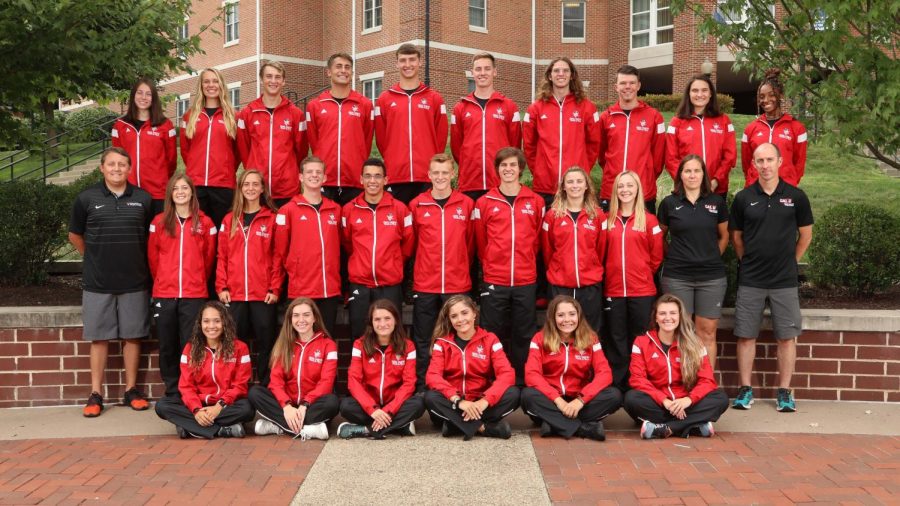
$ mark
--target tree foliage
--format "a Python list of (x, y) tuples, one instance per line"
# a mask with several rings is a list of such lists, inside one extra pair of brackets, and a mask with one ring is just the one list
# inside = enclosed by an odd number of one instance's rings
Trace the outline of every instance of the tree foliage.
[(760, 78), (768, 67), (781, 67), (787, 96), (823, 122), (824, 138), (837, 146), (850, 147), (861, 153), (867, 149), (871, 155), (897, 168), (900, 164), (896, 156), (900, 151), (900, 64), (897, 60), (900, 35), (900, 2), (881, 0), (783, 0), (775, 1), (722, 0), (714, 12), (706, 12), (700, 2), (688, 0), (672, 0), (675, 13), (688, 11), (702, 19), (700, 26), (701, 36), (713, 36), (720, 45), (729, 46), (736, 54), (736, 68), (748, 70), (755, 78)]
[(24, 131), (28, 126), (16, 120), (16, 116), (52, 118), (53, 105), (60, 99), (75, 100), (85, 97), (101, 101), (114, 97), (118, 91), (128, 89), (136, 79), (143, 76), (159, 80), (168, 74), (189, 71), (187, 60), (178, 55), (189, 56), (200, 52), (198, 34), (181, 39), (179, 31), (190, 11), (191, 0), (0, 0), (0, 145), (19, 144), (27, 140)]

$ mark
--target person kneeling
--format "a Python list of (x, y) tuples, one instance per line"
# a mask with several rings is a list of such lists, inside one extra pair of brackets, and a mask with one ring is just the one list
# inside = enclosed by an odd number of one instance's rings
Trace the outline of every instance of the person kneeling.
[(426, 384), (429, 389), (425, 395), (425, 404), (434, 415), (444, 420), (442, 431), (444, 437), (462, 433), (464, 440), (470, 440), (475, 435), (507, 439), (511, 437), (511, 428), (503, 418), (518, 407), (520, 390), (514, 386), (515, 373), (497, 336), (477, 326), (478, 311), (472, 299), (465, 295), (454, 295), (447, 300), (440, 311), (433, 335), (432, 356), (426, 376)]
[(416, 351), (413, 342), (407, 338), (397, 307), (388, 299), (378, 299), (370, 306), (364, 335), (354, 342), (348, 376), (348, 388), (351, 394), (342, 400), (340, 410), (342, 416), (349, 421), (338, 426), (338, 434), (341, 438), (370, 437), (381, 440), (388, 434), (415, 435), (414, 421), (424, 413), (424, 402), (422, 396), (414, 396), (416, 384)]
[(612, 383), (612, 372), (597, 337), (585, 319), (581, 306), (572, 296), (559, 295), (550, 302), (544, 327), (532, 339), (525, 371), (526, 387), (522, 392), (522, 405), (527, 414), (541, 423), (540, 436), (560, 435), (567, 439), (576, 436), (601, 441), (605, 441), (605, 432), (602, 419), (618, 410), (622, 402), (622, 394)]
[(633, 418), (643, 420), (641, 435), (642, 439), (665, 438), (675, 434), (685, 437), (692, 435), (707, 437), (714, 435), (713, 424), (728, 407), (728, 396), (717, 387), (707, 353), (695, 332), (681, 300), (670, 294), (664, 294), (655, 302), (653, 329), (635, 338), (630, 366), (630, 384), (632, 388), (625, 396), (625, 409)]
[(219, 301), (207, 301), (196, 320), (191, 337), (183, 350), (180, 361), (181, 372), (178, 387), (180, 396), (167, 396), (160, 398), (156, 405), (156, 412), (159, 417), (175, 424), (178, 435), (183, 439), (190, 437), (211, 439), (215, 437), (244, 437), (245, 433), (242, 423), (251, 421), (255, 415), (253, 409), (246, 397), (252, 372), (251, 361), (247, 345), (236, 338), (234, 322), (225, 307)]
[(332, 393), (337, 372), (337, 345), (326, 332), (321, 314), (312, 299), (302, 297), (294, 300), (287, 308), (281, 330), (271, 354), (271, 367), (268, 387), (257, 385), (250, 389), (249, 398), (251, 403), (261, 417), (256, 423), (254, 432), (258, 435), (279, 434), (287, 433), (302, 440), (313, 439), (327, 440), (329, 436), (327, 422), (338, 413), (339, 403), (337, 396)]

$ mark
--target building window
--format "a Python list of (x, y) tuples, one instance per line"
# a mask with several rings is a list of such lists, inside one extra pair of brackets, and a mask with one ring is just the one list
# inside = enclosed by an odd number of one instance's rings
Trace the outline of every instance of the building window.
[(182, 118), (187, 111), (189, 107), (190, 103), (190, 95), (189, 94), (185, 95), (181, 95), (175, 104), (176, 108), (176, 125), (180, 127), (182, 124)]
[(189, 38), (189, 23), (187, 18), (185, 18), (185, 22), (179, 27), (178, 36), (178, 46), (179, 44), (178, 54), (179, 58), (183, 59), (187, 58), (184, 47), (183, 47), (187, 42)]
[[(741, 24), (746, 22), (748, 18), (747, 12), (751, 7), (748, 0), (744, 2), (740, 5), (736, 6), (733, 0), (717, 0), (717, 6), (714, 15), (714, 19), (720, 23), (729, 24)], [(775, 12), (775, 5), (773, 3), (768, 6), (771, 14), (774, 18)]]
[(640, 48), (673, 42), (673, 18), (670, 6), (672, 0), (632, 0), (631, 33), (631, 48)]
[(578, 1), (574, 2), (562, 2), (562, 41), (583, 42), (585, 37), (585, 1)]
[(225, 11), (225, 44), (236, 43), (239, 39), (239, 2), (235, 1), (226, 3), (224, 7)]
[(474, 92), (476, 88), (476, 84), (474, 79), (470, 77), (468, 78), (467, 79), (467, 87), (468, 93), (472, 93)]
[(363, 11), (364, 19), (363, 26), (364, 30), (376, 29), (382, 25), (382, 0), (364, 0), (364, 7)]
[(363, 95), (368, 98), (374, 102), (381, 94), (383, 90), (383, 78), (377, 78), (362, 81), (363, 91)]
[(236, 86), (228, 89), (229, 95), (229, 99), (233, 106), (233, 107), (238, 108), (240, 105), (240, 86)]
[(487, 0), (469, 0), (469, 8), (468, 12), (469, 20), (469, 29), (486, 30), (486, 6)]

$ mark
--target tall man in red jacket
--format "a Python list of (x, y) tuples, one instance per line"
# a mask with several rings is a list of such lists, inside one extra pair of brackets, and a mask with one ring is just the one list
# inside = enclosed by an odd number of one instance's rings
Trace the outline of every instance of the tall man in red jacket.
[(383, 298), (391, 300), (398, 308), (402, 308), (403, 294), (402, 287), (405, 261), (411, 256), (414, 245), (412, 219), (407, 206), (384, 191), (387, 181), (384, 164), (381, 159), (371, 158), (363, 163), (360, 181), (364, 188), (364, 192), (343, 206), (342, 217), (342, 243), (349, 254), (348, 271), (350, 295), (348, 299), (351, 333), (354, 338), (361, 336), (366, 327), (367, 314), (371, 302)]
[(352, 89), (353, 59), (345, 53), (337, 53), (328, 58), (326, 71), (331, 83), (331, 88), (309, 102), (306, 109), (307, 134), (312, 154), (325, 161), (326, 173), (324, 192), (326, 197), (336, 201), (342, 205), (352, 200), (361, 193), (360, 169), (370, 154), (374, 130), (374, 112), (371, 100)]
[(256, 169), (261, 172), (269, 188), (269, 193), (279, 207), (290, 200), (298, 191), (298, 163), (305, 157), (308, 150), (305, 133), (306, 126), (302, 111), (282, 94), (285, 82), (285, 68), (279, 61), (264, 61), (260, 70), (260, 77), (263, 82), (263, 92), (261, 96), (242, 109), (238, 115), (237, 147), (244, 169)]
[(478, 254), (482, 264), (485, 287), (481, 291), (481, 309), (482, 327), (499, 337), (516, 372), (517, 384), (524, 385), (524, 366), (528, 355), (529, 343), (536, 330), (535, 307), (537, 281), (536, 258), (540, 243), (539, 232), (544, 213), (544, 203), (540, 196), (521, 184), (519, 179), (526, 164), (524, 152), (517, 148), (507, 147), (498, 151), (494, 159), (494, 167), (501, 184), (477, 200), (473, 216)]
[(498, 149), (509, 146), (518, 148), (521, 144), (520, 116), (515, 102), (494, 90), (494, 80), (497, 75), (494, 56), (488, 53), (482, 53), (474, 56), (473, 60), (472, 75), (475, 81), (475, 90), (456, 105), (451, 116), (451, 151), (459, 167), (458, 188), (473, 199), (477, 199), (499, 183), (496, 173), (490, 166)]
[(393, 197), (407, 204), (429, 187), (429, 161), (433, 155), (445, 152), (448, 135), (447, 113), (443, 98), (438, 92), (419, 81), (418, 75), (421, 64), (421, 54), (418, 48), (408, 43), (400, 46), (396, 51), (397, 67), (400, 73), (400, 81), (380, 95), (375, 104), (375, 141), (387, 167), (387, 176), (391, 183), (387, 188)]
[(663, 169), (665, 149), (665, 123), (662, 114), (636, 97), (641, 86), (639, 72), (634, 66), (624, 65), (617, 70), (615, 89), (619, 100), (600, 115), (601, 142), (598, 161), (603, 170), (600, 195), (602, 208), (608, 212), (615, 177), (626, 170), (631, 170), (639, 174), (644, 194), (646, 210), (655, 215), (657, 190), (656, 181)]

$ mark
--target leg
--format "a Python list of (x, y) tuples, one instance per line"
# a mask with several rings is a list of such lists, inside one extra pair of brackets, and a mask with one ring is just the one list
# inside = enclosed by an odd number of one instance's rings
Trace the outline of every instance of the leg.
[(141, 339), (125, 339), (123, 343), (123, 359), (125, 370), (125, 391), (129, 390), (135, 387), (139, 368), (141, 351)]
[(513, 386), (506, 390), (497, 403), (487, 408), (482, 415), (482, 421), (485, 423), (493, 423), (498, 422), (518, 408), (520, 403), (521, 388)]
[(431, 413), (452, 425), (455, 429), (463, 434), (466, 440), (471, 439), (482, 424), (481, 421), (464, 421), (460, 412), (453, 409), (450, 401), (440, 393), (429, 389), (425, 394), (424, 399), (425, 404)]
[(155, 299), (153, 306), (154, 318), (156, 322), (156, 333), (159, 345), (159, 361), (160, 373), (165, 386), (166, 395), (176, 395), (178, 391), (178, 379), (180, 375), (179, 363), (180, 353), (183, 348), (179, 348), (178, 299)]
[(207, 187), (209, 201), (208, 205), (210, 210), (207, 213), (217, 226), (220, 226), (224, 217), (232, 208), (234, 190), (222, 187)]
[(372, 302), (370, 289), (362, 285), (351, 283), (350, 286), (349, 311), (349, 315), (351, 331), (351, 340), (361, 337), (366, 327), (366, 318), (368, 314), (369, 306)]
[(228, 309), (235, 323), (235, 329), (237, 333), (237, 337), (243, 341), (249, 342), (250, 335), (251, 331), (249, 303), (241, 301), (233, 301), (229, 304)]
[(509, 344), (513, 348), (506, 348), (516, 371), (517, 385), (524, 385), (524, 369), (528, 354), (529, 344), (537, 329), (535, 306), (537, 283), (509, 289), (511, 306), (510, 324), (512, 328), (512, 333)]
[(726, 277), (708, 281), (696, 283), (694, 308), (695, 326), (697, 333), (707, 350), (711, 365), (714, 370), (717, 355), (716, 340), (717, 323), (721, 315), (721, 307), (727, 287)]
[(421, 417), (425, 410), (424, 400), (423, 396), (413, 395), (404, 402), (393, 417), (390, 425), (381, 432), (381, 434), (387, 434), (405, 428), (409, 423), (414, 421)]
[(630, 388), (629, 381), (630, 375), (628, 372), (630, 366), (631, 354), (631, 349), (636, 336), (644, 334), (649, 329), (650, 315), (655, 296), (647, 296), (645, 297), (627, 297), (627, 314), (628, 326), (627, 341), (624, 348), (625, 354), (623, 358), (625, 373), (620, 389), (624, 391)]
[(733, 332), (737, 340), (736, 352), (739, 372), (740, 386), (751, 386), (752, 368), (756, 351), (756, 342), (761, 324), (767, 295), (766, 290), (751, 287), (739, 286), (735, 306), (735, 324)]
[(716, 334), (718, 319), (710, 319), (699, 316), (694, 316), (696, 332), (707, 351), (710, 364), (714, 371), (717, 354), (717, 343)]
[(203, 298), (184, 298), (178, 299), (178, 315), (179, 337), (179, 352), (183, 349), (189, 340), (193, 330), (196, 321), (207, 299)]
[(686, 417), (682, 420), (671, 420), (668, 424), (673, 433), (685, 437), (692, 427), (710, 422), (715, 422), (728, 407), (728, 398), (724, 391), (717, 389), (707, 395), (696, 404), (689, 407), (686, 411)]
[(393, 303), (402, 314), (403, 296), (403, 285), (401, 284), (379, 287), (372, 290), (372, 294), (370, 297), (370, 303), (378, 299), (387, 299)]
[(273, 304), (269, 304), (259, 301), (254, 301), (249, 303), (250, 322), (253, 330), (257, 353), (256, 374), (257, 380), (264, 386), (268, 384), (269, 379), (270, 359), (271, 351), (274, 345), (277, 331), (276, 327), (277, 315), (277, 305)]
[(779, 388), (790, 389), (791, 380), (796, 360), (796, 337), (800, 335), (802, 326), (802, 318), (800, 310), (798, 290), (794, 288), (770, 290), (769, 299), (771, 309), (774, 334), (778, 344), (777, 353), (779, 376)]
[(791, 381), (796, 360), (796, 338), (782, 339), (777, 340), (777, 363), (779, 375), (779, 387), (785, 389), (790, 389)]
[(287, 433), (294, 434), (289, 428), (289, 426), (284, 417), (283, 409), (275, 397), (268, 388), (257, 385), (253, 385), (248, 392), (248, 399), (254, 409), (258, 412), (260, 416), (274, 423)]
[(604, 337), (603, 349), (613, 373), (613, 384), (623, 391), (628, 389), (627, 380), (627, 374), (630, 361), (630, 345), (634, 336), (628, 337), (628, 319), (627, 303), (625, 298), (617, 297), (613, 298), (607, 298), (606, 323), (607, 336)]
[(593, 285), (584, 287), (575, 291), (575, 298), (580, 303), (585, 319), (598, 336), (601, 335), (601, 331), (603, 323), (603, 282)]
[(339, 409), (341, 416), (351, 423), (359, 425), (370, 426), (374, 420), (363, 409), (357, 400), (351, 396), (347, 396), (341, 400)]
[(314, 300), (319, 309), (323, 319), (323, 323), (329, 335), (334, 335), (337, 312), (339, 304), (342, 304), (341, 297), (332, 297), (328, 298), (323, 298)]
[(194, 435), (208, 439), (212, 439), (218, 431), (219, 425), (216, 424), (206, 427), (201, 426), (196, 420), (194, 416), (178, 397), (162, 397), (157, 401), (155, 409), (157, 415), (161, 418), (168, 421)]
[(645, 208), (646, 212), (652, 214), (656, 215), (656, 200), (655, 198), (650, 200), (645, 200)]
[(91, 341), (90, 353), (91, 375), (91, 384), (92, 392), (103, 393), (103, 380), (105, 376), (105, 372), (108, 356), (108, 347), (109, 341), (105, 340), (100, 340), (96, 341)]
[(417, 391), (425, 391), (425, 377), (430, 361), (432, 333), (434, 329), (436, 320), (442, 304), (442, 298), (440, 294), (416, 292), (413, 297), (414, 304), (413, 313), (413, 338), (416, 348), (416, 359)]
[(304, 425), (310, 425), (322, 422), (328, 422), (339, 413), (340, 402), (337, 396), (333, 394), (326, 394), (319, 398), (308, 407), (304, 421)]
[(228, 426), (240, 423), (244, 423), (252, 421), (255, 415), (255, 411), (248, 399), (242, 398), (229, 405), (222, 410), (215, 420), (215, 426), (220, 427)]
[(565, 416), (561, 412), (552, 401), (539, 391), (530, 387), (521, 390), (521, 404), (526, 413), (532, 416), (539, 418), (550, 426), (554, 432), (568, 439), (572, 437), (581, 425), (581, 421), (577, 419), (572, 419)]
[(509, 314), (510, 308), (509, 291), (509, 287), (503, 287), (496, 285), (490, 285), (482, 292), (481, 301), (481, 325), (484, 329), (497, 335), (510, 357), (511, 363), (513, 360), (513, 353), (510, 344), (511, 335), (509, 325)]
[(147, 291), (142, 291), (117, 295), (118, 326), (120, 335), (124, 340), (123, 347), (123, 355), (125, 371), (125, 381), (126, 391), (136, 386), (141, 350), (141, 340), (147, 337), (150, 332), (149, 309), (149, 296)]
[(615, 386), (609, 386), (600, 392), (583, 407), (579, 414), (579, 418), (583, 423), (599, 421), (608, 416), (614, 413), (622, 406), (623, 398), (622, 393)]
[(653, 400), (650, 396), (645, 393), (635, 389), (632, 389), (624, 394), (624, 407), (626, 411), (633, 418), (637, 420), (645, 420), (654, 423), (669, 423), (674, 419), (668, 411)]

